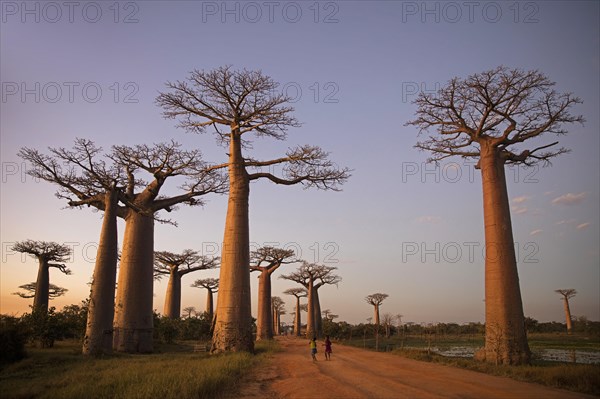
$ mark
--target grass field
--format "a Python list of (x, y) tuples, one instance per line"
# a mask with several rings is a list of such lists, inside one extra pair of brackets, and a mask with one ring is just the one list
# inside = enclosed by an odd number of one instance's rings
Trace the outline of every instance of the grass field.
[(80, 353), (82, 345), (78, 342), (59, 341), (55, 348), (47, 349), (28, 348), (29, 356), (25, 359), (0, 370), (0, 398), (74, 398), (194, 398), (217, 398), (233, 393), (241, 377), (264, 359), (266, 354), (275, 349), (273, 345), (257, 344), (258, 357), (243, 353), (238, 353), (213, 356), (203, 353), (192, 353), (193, 344), (186, 343), (158, 346), (157, 353), (146, 355), (117, 354), (99, 359), (83, 358)]
[[(519, 366), (498, 366), (491, 364), (478, 362), (468, 358), (442, 356), (433, 352), (428, 351), (428, 348), (448, 349), (456, 347), (465, 347), (478, 348), (483, 345), (483, 336), (458, 336), (430, 337), (425, 334), (405, 337), (393, 337), (389, 339), (381, 338), (379, 342), (379, 350), (390, 350), (395, 354), (417, 360), (433, 362), (511, 378), (522, 381), (537, 383), (558, 388), (596, 395), (600, 395), (600, 364), (579, 364), (545, 361), (534, 358), (531, 365)], [(600, 337), (594, 336), (558, 334), (530, 334), (529, 339), (529, 345), (533, 352), (544, 349), (595, 351), (600, 351)], [(340, 343), (375, 350), (375, 339), (356, 339)]]

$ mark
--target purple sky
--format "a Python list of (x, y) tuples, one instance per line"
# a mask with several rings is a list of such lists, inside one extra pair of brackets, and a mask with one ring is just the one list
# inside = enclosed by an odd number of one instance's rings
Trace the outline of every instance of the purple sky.
[[(586, 117), (585, 126), (572, 126), (560, 143), (573, 150), (546, 168), (508, 168), (507, 174), (525, 315), (541, 320), (564, 320), (557, 288), (575, 288), (578, 292), (571, 305), (572, 314), (600, 320), (599, 212), (600, 6), (598, 2), (394, 2), (390, 1), (288, 2), (79, 2), (70, 8), (61, 2), (18, 2), (1, 2), (1, 157), (2, 161), (1, 216), (0, 313), (26, 312), (31, 301), (10, 295), (20, 285), (36, 280), (36, 261), (9, 252), (10, 244), (27, 238), (73, 244), (72, 277), (51, 271), (51, 282), (69, 289), (67, 295), (52, 302), (58, 308), (87, 298), (102, 214), (87, 210), (69, 210), (50, 184), (32, 180), (16, 154), (21, 147), (71, 146), (75, 137), (87, 137), (107, 149), (114, 144), (146, 144), (174, 139), (191, 148), (200, 148), (208, 161), (224, 162), (226, 149), (218, 146), (211, 134), (191, 135), (175, 127), (175, 121), (164, 120), (154, 100), (166, 81), (184, 79), (192, 69), (210, 69), (231, 63), (236, 68), (259, 69), (276, 80), (295, 98), (295, 115), (304, 125), (289, 132), (288, 141), (256, 140), (251, 154), (258, 158), (279, 157), (288, 147), (305, 143), (323, 146), (336, 163), (355, 169), (343, 192), (323, 192), (258, 182), (250, 188), (251, 240), (254, 246), (277, 245), (297, 250), (305, 260), (337, 266), (344, 282), (321, 290), (322, 307), (353, 323), (364, 322), (373, 312), (363, 297), (376, 291), (389, 294), (380, 311), (404, 315), (403, 322), (484, 321), (484, 271), (481, 184), (479, 172), (460, 159), (448, 160), (437, 167), (424, 164), (428, 154), (415, 150), (417, 130), (403, 125), (415, 115), (413, 101), (418, 90), (435, 90), (454, 76), (463, 77), (501, 65), (540, 70), (557, 83), (556, 90), (573, 92), (585, 101), (573, 111)], [(190, 247), (211, 254), (222, 240), (227, 197), (211, 196), (205, 208), (181, 208), (171, 216), (180, 226), (156, 225), (154, 249), (178, 252)], [(188, 287), (197, 278), (218, 276), (218, 270), (184, 276), (182, 306), (204, 307), (205, 291)], [(273, 294), (283, 296), (290, 314), (294, 299), (280, 294), (294, 284), (276, 278), (296, 266), (283, 266), (274, 276)], [(155, 284), (155, 308), (162, 313), (166, 280)]]

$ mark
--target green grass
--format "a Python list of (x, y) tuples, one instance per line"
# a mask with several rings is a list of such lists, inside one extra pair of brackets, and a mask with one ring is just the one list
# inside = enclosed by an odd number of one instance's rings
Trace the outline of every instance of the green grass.
[(275, 344), (257, 344), (258, 357), (243, 352), (212, 356), (205, 353), (192, 353), (190, 344), (170, 345), (160, 346), (155, 354), (145, 355), (118, 354), (99, 359), (83, 358), (80, 354), (80, 344), (71, 342), (58, 342), (55, 348), (42, 350), (29, 348), (29, 357), (0, 371), (0, 397), (5, 398), (152, 398), (219, 398), (234, 391), (240, 378), (265, 358), (265, 354), (276, 350)]

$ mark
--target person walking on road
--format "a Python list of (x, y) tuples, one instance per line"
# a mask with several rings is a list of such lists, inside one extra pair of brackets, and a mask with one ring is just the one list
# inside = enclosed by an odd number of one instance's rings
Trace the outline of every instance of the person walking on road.
[(325, 344), (324, 342), (325, 350), (325, 360), (331, 360), (332, 346), (332, 344), (330, 340), (329, 335), (326, 335)]
[(313, 337), (311, 341), (310, 342), (311, 356), (313, 360), (313, 361), (317, 361), (316, 355), (317, 351), (317, 348), (316, 337)]

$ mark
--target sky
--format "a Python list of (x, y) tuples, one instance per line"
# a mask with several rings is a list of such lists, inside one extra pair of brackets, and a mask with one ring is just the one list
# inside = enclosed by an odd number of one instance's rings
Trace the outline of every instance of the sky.
[[(503, 2), (298, 1), (252, 2), (135, 1), (123, 2), (1, 2), (0, 49), (1, 219), (0, 314), (18, 314), (28, 311), (31, 300), (11, 295), (19, 286), (36, 280), (37, 261), (11, 251), (13, 243), (27, 239), (53, 241), (73, 246), (70, 277), (51, 269), (50, 282), (68, 289), (67, 294), (50, 302), (59, 309), (88, 297), (102, 215), (89, 209), (73, 210), (55, 196), (55, 186), (27, 176), (28, 166), (17, 155), (20, 148), (70, 147), (76, 137), (87, 138), (109, 151), (112, 145), (149, 144), (175, 140), (188, 149), (199, 148), (208, 162), (225, 162), (226, 152), (210, 133), (195, 135), (176, 127), (176, 121), (164, 119), (155, 99), (168, 81), (184, 80), (193, 69), (209, 70), (228, 64), (237, 69), (260, 70), (280, 83), (279, 89), (292, 97), (295, 116), (303, 126), (289, 130), (286, 141), (257, 138), (248, 154), (261, 159), (279, 158), (289, 147), (306, 144), (322, 146), (336, 164), (353, 169), (352, 176), (340, 192), (320, 191), (255, 182), (250, 189), (250, 237), (252, 249), (268, 244), (293, 250), (304, 260), (337, 267), (342, 283), (320, 289), (321, 306), (350, 323), (366, 322), (373, 313), (364, 296), (378, 292), (390, 295), (382, 304), (381, 313), (402, 314), (404, 322), (427, 323), (484, 321), (484, 239), (481, 177), (472, 162), (450, 158), (437, 165), (426, 163), (428, 155), (413, 148), (418, 140), (416, 128), (404, 125), (416, 115), (413, 101), (419, 91), (434, 92), (454, 77), (462, 78), (500, 66), (539, 70), (555, 82), (558, 92), (572, 92), (584, 101), (572, 110), (586, 119), (585, 125), (572, 125), (559, 141), (572, 152), (555, 159), (550, 167), (507, 167), (507, 178), (524, 313), (540, 321), (565, 321), (558, 288), (575, 288), (579, 294), (571, 300), (571, 314), (600, 321), (599, 209), (600, 5), (597, 1)], [(169, 215), (179, 226), (155, 225), (155, 249), (176, 252), (189, 248), (210, 256), (219, 256), (225, 221), (226, 196), (211, 195), (204, 207), (181, 208)], [(183, 277), (182, 305), (204, 310), (206, 291), (188, 286), (197, 278), (218, 277), (218, 270), (197, 272)], [(295, 299), (281, 293), (295, 284), (277, 277), (298, 267), (284, 264), (273, 276), (273, 294), (284, 298), (288, 312), (282, 321), (290, 323)], [(154, 286), (154, 308), (161, 313), (167, 284), (165, 278)], [(257, 278), (252, 275), (253, 311), (256, 318)], [(177, 185), (167, 183), (166, 193), (177, 193)], [(120, 237), (125, 225), (119, 221)]]

